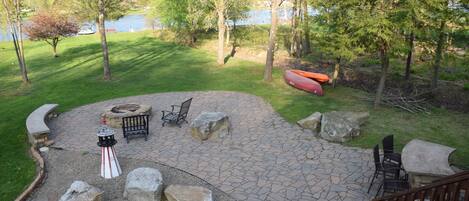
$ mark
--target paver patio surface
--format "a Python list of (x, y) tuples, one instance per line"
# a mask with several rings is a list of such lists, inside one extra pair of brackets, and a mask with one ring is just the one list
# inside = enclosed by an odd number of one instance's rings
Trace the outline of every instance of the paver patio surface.
[[(289, 123), (279, 116), (267, 102), (257, 96), (234, 92), (185, 92), (163, 93), (115, 99), (83, 106), (64, 113), (50, 123), (53, 138), (56, 142), (53, 146), (68, 150), (101, 153), (97, 144), (96, 130), (99, 125), (100, 115), (106, 107), (120, 103), (137, 103), (151, 105), (153, 109), (153, 117), (150, 123), (150, 134), (147, 142), (143, 138), (133, 139), (127, 145), (119, 128), (116, 137), (118, 143), (115, 147), (118, 157), (126, 157), (154, 161), (178, 168), (201, 178), (235, 198), (242, 201), (269, 200), (275, 201), (296, 200), (370, 200), (370, 195), (366, 193), (369, 178), (373, 172), (372, 151), (358, 148), (347, 147), (315, 138), (312, 132)], [(188, 116), (189, 122), (203, 111), (227, 112), (232, 126), (229, 136), (219, 141), (210, 140), (202, 142), (192, 138), (188, 124), (184, 124), (181, 128), (174, 126), (161, 127), (161, 110), (168, 110), (172, 104), (178, 104), (190, 97), (194, 98)]]

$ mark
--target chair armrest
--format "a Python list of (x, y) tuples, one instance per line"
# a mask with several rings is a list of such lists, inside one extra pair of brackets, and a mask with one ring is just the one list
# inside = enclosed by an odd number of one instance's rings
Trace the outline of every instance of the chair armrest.
[(164, 110), (160, 111), (162, 112), (162, 118), (160, 119), (163, 119), (166, 115), (167, 114), (174, 113), (172, 111)]

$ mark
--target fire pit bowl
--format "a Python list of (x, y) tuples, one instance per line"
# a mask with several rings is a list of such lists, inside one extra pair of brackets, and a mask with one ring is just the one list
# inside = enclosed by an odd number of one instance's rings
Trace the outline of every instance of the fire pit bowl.
[(121, 128), (122, 126), (122, 118), (125, 117), (133, 116), (138, 115), (151, 115), (152, 111), (152, 110), (151, 106), (147, 105), (132, 103), (129, 103), (125, 104), (120, 104), (107, 107), (101, 116), (102, 120), (104, 120), (108, 126), (115, 128)]

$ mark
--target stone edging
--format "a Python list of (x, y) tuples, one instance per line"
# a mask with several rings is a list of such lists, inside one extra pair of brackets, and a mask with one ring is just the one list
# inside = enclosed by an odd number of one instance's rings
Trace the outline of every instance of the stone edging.
[(27, 189), (22, 192), (15, 200), (16, 201), (25, 201), (33, 191), (39, 184), (41, 184), (45, 177), (45, 165), (44, 160), (40, 154), (33, 145), (31, 147), (30, 151), (32, 156), (36, 162), (36, 164), (39, 168), (38, 174), (31, 184), (29, 185)]

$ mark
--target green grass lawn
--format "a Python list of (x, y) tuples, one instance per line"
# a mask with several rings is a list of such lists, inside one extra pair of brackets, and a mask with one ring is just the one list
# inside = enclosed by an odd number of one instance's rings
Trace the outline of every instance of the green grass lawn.
[(290, 122), (294, 122), (316, 111), (344, 110), (359, 111), (369, 111), (371, 115), (369, 121), (362, 130), (362, 135), (351, 141), (348, 145), (369, 148), (380, 141), (383, 136), (394, 133), (399, 147), (415, 137), (456, 147), (457, 151), (452, 158), (452, 162), (461, 166), (469, 167), (469, 131), (468, 127), (469, 115), (434, 108), (431, 115), (411, 114), (390, 108), (381, 108), (373, 111), (369, 104), (358, 99), (357, 95), (367, 95), (360, 91), (349, 88), (341, 87), (335, 89), (325, 86), (325, 97), (318, 97), (294, 89), (283, 83), (280, 71), (276, 70), (274, 74), (275, 81), (271, 83), (262, 82), (263, 65), (232, 58), (225, 67), (217, 67), (215, 56), (203, 51), (156, 40), (148, 33), (141, 33), (124, 33), (108, 34), (113, 80), (106, 82), (102, 80), (102, 61), (99, 38), (93, 35), (69, 38), (59, 44), (59, 58), (53, 58), (49, 47), (43, 42), (25, 42), (27, 64), (32, 84), (28, 86), (22, 86), (14, 53), (10, 43), (0, 43), (0, 175), (0, 200), (13, 200), (31, 181), (35, 174), (35, 167), (27, 152), (28, 147), (25, 126), (25, 119), (30, 112), (44, 103), (59, 103), (59, 113), (81, 105), (119, 97), (170, 91), (225, 90), (244, 92), (260, 96), (272, 104), (277, 111)]

